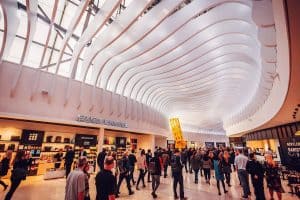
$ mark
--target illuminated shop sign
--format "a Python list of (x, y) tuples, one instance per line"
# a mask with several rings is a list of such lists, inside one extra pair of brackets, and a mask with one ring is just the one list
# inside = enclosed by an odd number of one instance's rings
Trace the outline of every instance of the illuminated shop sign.
[(103, 124), (103, 125), (119, 127), (124, 128), (128, 128), (128, 124), (124, 122), (120, 122), (111, 120), (98, 118), (90, 116), (80, 115), (78, 115), (77, 120), (79, 122), (91, 123), (96, 124)]

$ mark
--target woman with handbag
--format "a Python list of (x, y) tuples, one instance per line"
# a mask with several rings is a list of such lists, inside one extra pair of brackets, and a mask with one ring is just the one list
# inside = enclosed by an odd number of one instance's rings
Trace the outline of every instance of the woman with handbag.
[(25, 151), (21, 150), (17, 152), (15, 159), (13, 163), (13, 168), (11, 176), (11, 186), (8, 192), (5, 197), (5, 200), (10, 200), (12, 197), (18, 186), (20, 185), (21, 181), (26, 179), (26, 176), (28, 171), (28, 167), (30, 163)]
[(231, 169), (230, 156), (228, 152), (229, 151), (224, 151), (224, 154), (222, 162), (222, 170), (225, 175), (226, 182), (229, 187), (231, 187), (230, 180), (231, 179), (230, 175), (232, 171)]

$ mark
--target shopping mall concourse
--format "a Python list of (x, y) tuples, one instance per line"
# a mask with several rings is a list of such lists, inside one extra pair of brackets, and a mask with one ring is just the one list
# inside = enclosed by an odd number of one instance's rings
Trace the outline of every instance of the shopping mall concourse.
[(231, 199), (276, 200), (300, 200), (300, 0), (0, 0), (0, 200), (150, 200), (154, 199), (165, 200), (227, 200)]

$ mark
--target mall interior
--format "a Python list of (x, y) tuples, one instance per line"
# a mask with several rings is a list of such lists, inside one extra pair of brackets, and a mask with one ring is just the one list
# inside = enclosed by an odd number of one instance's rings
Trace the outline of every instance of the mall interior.
[[(0, 0), (0, 172), (4, 166), (4, 160), (11, 153), (8, 171), (0, 176), (5, 185), (4, 190), (0, 185), (0, 199), (4, 199), (11, 189), (15, 158), (18, 152), (26, 152), (30, 161), (26, 174), (26, 179), (22, 180), (11, 199), (16, 200), (57, 200), (65, 198), (67, 185), (64, 159), (57, 165), (57, 153), (62, 152), (64, 157), (71, 146), (75, 154), (72, 171), (76, 168), (81, 149), (84, 149), (89, 167), (89, 199), (96, 199), (95, 177), (100, 170), (97, 161), (98, 154), (104, 149), (115, 154), (116, 162), (123, 158), (124, 153), (133, 151), (138, 158), (142, 149), (153, 152), (181, 150), (181, 158), (185, 151), (214, 152), (236, 152), (242, 149), (247, 157), (253, 153), (261, 166), (265, 166), (270, 155), (281, 184), (281, 196), (271, 195), (269, 179), (266, 173), (261, 187), (266, 199), (282, 199), (287, 200), (300, 199), (300, 0)], [(199, 175), (199, 183), (194, 181), (194, 172), (190, 173), (183, 170), (184, 199), (198, 200), (241, 199), (259, 199), (249, 173), (250, 194), (245, 198), (238, 171), (233, 162), (230, 166), (231, 187), (227, 187), (227, 193), (218, 196), (216, 168), (211, 170), (211, 181), (208, 185), (203, 176)], [(156, 198), (152, 194), (151, 183), (146, 181), (145, 188), (138, 189), (132, 184), (134, 195), (128, 195), (126, 183), (122, 183), (118, 199), (149, 200), (154, 198), (164, 200), (174, 199), (172, 173), (173, 167), (168, 167), (168, 177), (161, 176)], [(135, 166), (134, 179), (138, 180), (139, 168)]]

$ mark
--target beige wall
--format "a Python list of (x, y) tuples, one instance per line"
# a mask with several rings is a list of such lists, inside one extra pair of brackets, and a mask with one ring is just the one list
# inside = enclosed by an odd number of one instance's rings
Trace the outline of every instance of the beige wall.
[(167, 148), (167, 138), (165, 137), (155, 136), (155, 146), (157, 146), (163, 148)]

